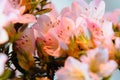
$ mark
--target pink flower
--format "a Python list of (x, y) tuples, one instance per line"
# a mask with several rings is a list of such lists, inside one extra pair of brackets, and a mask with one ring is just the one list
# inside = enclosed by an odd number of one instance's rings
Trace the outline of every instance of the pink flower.
[(4, 28), (0, 28), (0, 44), (2, 44), (8, 41), (9, 37), (8, 39), (8, 35)]
[[(38, 42), (39, 41), (44, 52), (52, 56), (59, 57), (61, 54), (60, 50), (61, 51), (62, 51), (60, 45), (59, 47), (59, 42), (58, 41), (54, 35), (51, 31), (52, 30), (48, 31), (46, 34), (42, 35), (41, 33), (41, 36), (37, 37)], [(39, 32), (34, 31), (37, 33)], [(40, 33), (39, 34), (40, 36)]]
[(77, 17), (81, 16), (85, 18), (96, 19), (94, 20), (98, 19), (98, 20), (102, 18), (104, 14), (105, 8), (105, 4), (103, 0), (99, 0), (98, 2), (98, 0), (94, 0), (89, 3), (91, 4), (87, 4), (84, 0), (78, 0), (74, 2), (73, 3), (71, 8), (64, 8), (62, 11), (62, 15), (73, 19), (74, 21)]
[(99, 78), (107, 77), (111, 75), (117, 68), (117, 63), (113, 60), (109, 60), (109, 54), (107, 49), (103, 47), (97, 47), (97, 48), (90, 50), (87, 51), (87, 56), (82, 56), (81, 59), (82, 62), (88, 64), (90, 73), (92, 78), (96, 80), (99, 80)]
[(54, 27), (53, 22), (52, 23), (51, 18), (46, 15), (40, 15), (37, 19), (37, 23), (32, 26), (33, 29), (37, 31), (37, 33), (35, 33), (35, 36), (36, 38), (42, 36), (38, 34), (40, 34), (44, 35), (45, 34), (53, 27)]
[[(95, 0), (91, 1), (88, 5), (84, 0), (77, 0), (72, 4), (71, 8), (68, 7), (63, 9), (61, 13), (61, 16), (70, 18), (71, 19), (72, 19), (74, 24), (75, 24), (74, 30), (73, 34), (74, 32), (76, 36), (76, 34), (78, 35), (82, 33), (83, 34), (90, 40), (90, 38), (93, 40), (96, 45), (100, 45), (103, 42), (105, 35), (103, 35), (102, 25), (103, 26), (102, 24), (101, 26), (102, 22), (101, 21), (104, 14), (105, 8), (105, 4), (103, 0)], [(110, 25), (110, 27), (109, 30), (111, 27)]]
[(92, 1), (91, 1), (89, 5), (90, 9), (89, 8), (90, 15), (91, 17), (99, 20), (100, 19), (103, 17), (105, 10), (105, 2), (102, 0), (94, 0)]
[(118, 9), (114, 10), (113, 12), (109, 12), (105, 13), (104, 18), (110, 21), (115, 25), (117, 25), (119, 22), (120, 10)]
[(59, 40), (66, 43), (69, 43), (69, 39), (72, 35), (73, 37), (73, 31), (75, 27), (75, 25), (72, 19), (67, 18), (65, 17), (61, 17), (60, 21), (58, 26), (54, 28), (55, 32), (56, 33)]
[(92, 39), (94, 41), (95, 45), (99, 45), (103, 42), (105, 37), (104, 37), (102, 28), (100, 27), (102, 26), (94, 22), (89, 19), (86, 19), (87, 26), (91, 33)]
[(113, 57), (114, 53), (114, 45), (112, 41), (113, 37), (114, 37), (114, 33), (113, 29), (112, 25), (113, 27), (112, 22), (105, 20), (104, 21), (101, 25), (101, 28), (103, 33), (104, 39), (102, 43), (103, 46), (107, 48), (111, 57)]
[(35, 50), (35, 39), (34, 35), (33, 30), (32, 28), (26, 28), (22, 33), (22, 34), (18, 40), (16, 40), (16, 45), (17, 43), (16, 47), (21, 48), (25, 51), (29, 52), (30, 53), (34, 54)]
[[(1, 14), (5, 15), (4, 16), (4, 18), (6, 22), (5, 24), (9, 22), (17, 23), (15, 22), (23, 23), (36, 22), (36, 20), (34, 16), (30, 14), (25, 15), (27, 14), (23, 15), (23, 14), (25, 10), (25, 6), (20, 6), (19, 4), (15, 4), (19, 6), (15, 6), (12, 4), (13, 2), (8, 0), (4, 0), (4, 1), (1, 2), (0, 0), (0, 10), (1, 8), (0, 13)], [(22, 20), (25, 19), (24, 21)]]
[(7, 33), (5, 29), (4, 30), (5, 23), (6, 25), (6, 20), (5, 15), (0, 13), (0, 19), (1, 17), (0, 22), (0, 44), (2, 44), (8, 41), (9, 38)]
[(108, 21), (105, 20), (102, 24), (102, 29), (104, 37), (107, 38), (111, 39), (114, 35), (114, 32), (112, 26), (112, 22)]
[(59, 55), (59, 51), (60, 49), (58, 41), (55, 36), (54, 34), (53, 36), (54, 32), (52, 29), (54, 29), (52, 27), (54, 26), (53, 23), (49, 17), (45, 15), (40, 15), (37, 19), (37, 23), (32, 26), (34, 27), (32, 27), (34, 31), (35, 38), (41, 42), (39, 43), (43, 43), (44, 44), (40, 46), (43, 46), (43, 51), (50, 55), (58, 57)]
[(7, 27), (10, 22), (15, 23), (25, 23), (36, 22), (36, 20), (34, 16), (30, 14), (23, 14), (25, 10), (25, 6), (20, 6), (20, 5), (16, 3), (15, 5), (11, 3), (13, 3), (13, 2), (9, 0), (1, 0), (0, 3), (0, 20), (1, 18), (0, 23), (0, 31), (1, 29), (0, 38), (0, 44), (2, 44), (8, 41), (8, 35), (6, 31), (2, 29), (4, 28), (2, 27)]
[[(67, 46), (64, 39), (66, 38), (64, 37), (63, 36), (65, 35), (66, 37), (70, 37), (68, 35), (68, 33), (65, 33), (64, 35), (62, 34), (61, 37), (60, 39), (60, 35), (58, 35), (62, 33), (60, 33), (58, 31), (63, 29), (62, 27), (61, 29), (58, 27), (62, 26), (62, 22), (59, 22), (59, 20), (53, 21), (52, 22), (50, 17), (49, 19), (49, 17), (45, 15), (42, 15), (40, 16), (39, 17), (37, 20), (37, 22), (34, 26), (33, 24), (34, 33), (37, 40), (38, 37), (40, 41), (44, 43), (44, 47), (43, 45), (44, 48), (43, 48), (45, 52), (49, 54), (49, 55), (56, 56), (56, 57), (60, 56), (61, 53), (59, 52), (62, 51), (63, 48), (64, 50), (67, 49)], [(64, 32), (66, 31), (62, 31)], [(64, 25), (63, 26), (64, 28)]]
[(117, 66), (116, 62), (114, 60), (110, 60), (109, 62), (104, 65), (104, 64), (100, 66), (100, 70), (101, 68), (100, 73), (104, 76), (102, 77), (107, 77), (111, 75), (112, 75), (113, 72), (114, 74), (115, 69), (116, 71)]
[(64, 67), (61, 68), (57, 71), (56, 72), (55, 77), (56, 75), (56, 80), (92, 80), (89, 75), (88, 70), (88, 66), (86, 64), (82, 63), (78, 60), (76, 60), (76, 59), (72, 57), (68, 57), (66, 61), (65, 62)]
[(90, 31), (92, 35), (91, 34), (92, 38), (93, 42), (94, 40), (95, 45), (98, 45), (96, 46), (100, 45), (104, 44), (102, 45), (106, 44), (104, 45), (110, 45), (106, 47), (111, 47), (112, 46), (111, 41), (112, 43), (112, 39), (114, 35), (114, 32), (112, 28), (112, 23), (108, 21), (106, 21), (106, 20), (102, 22), (96, 23), (93, 21), (89, 19), (86, 19), (86, 23), (88, 28)]
[(51, 8), (52, 10), (46, 15), (49, 16), (52, 22), (56, 21), (56, 20), (59, 16), (59, 14), (57, 10), (53, 4), (48, 4), (44, 7), (47, 8)]

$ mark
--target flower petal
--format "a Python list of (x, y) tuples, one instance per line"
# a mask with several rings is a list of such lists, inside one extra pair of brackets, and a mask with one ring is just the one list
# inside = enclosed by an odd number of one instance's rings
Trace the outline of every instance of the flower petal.
[(8, 41), (9, 38), (7, 32), (4, 30), (6, 29), (0, 28), (0, 44), (2, 44)]
[(7, 57), (4, 53), (0, 53), (0, 60), (1, 58), (0, 63), (0, 74), (1, 76), (4, 72), (5, 67), (4, 69), (5, 65), (5, 64), (8, 58)]
[(115, 61), (112, 60), (110, 61), (104, 65), (101, 65), (100, 68), (100, 72), (104, 77), (108, 77), (109, 76), (116, 70), (118, 65), (117, 64)]

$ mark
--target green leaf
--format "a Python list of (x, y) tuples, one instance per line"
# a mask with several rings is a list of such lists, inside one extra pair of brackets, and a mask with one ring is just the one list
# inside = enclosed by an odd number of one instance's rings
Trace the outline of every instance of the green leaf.
[(43, 9), (38, 12), (35, 13), (35, 15), (40, 14), (40, 15), (51, 11), (53, 9), (49, 8), (45, 8), (47, 9)]
[(110, 80), (110, 75), (109, 77), (103, 78), (103, 80)]
[(46, 1), (48, 0), (44, 0), (39, 3), (41, 3), (41, 7), (43, 7), (48, 4), (49, 4), (51, 3)]
[(13, 24), (11, 23), (10, 22), (9, 26), (5, 27), (6, 30), (9, 36), (9, 42), (11, 42), (11, 43), (16, 41), (21, 35), (22, 32), (18, 32), (18, 34), (15, 29)]
[(0, 80), (7, 80), (11, 74), (11, 70), (7, 69), (6, 69), (2, 75), (0, 76)]
[(33, 54), (28, 51), (26, 51), (19, 47), (18, 49), (17, 47), (17, 57), (19, 65), (24, 69), (29, 72), (29, 70), (30, 72), (32, 68), (36, 66), (35, 65), (34, 59), (32, 55)]

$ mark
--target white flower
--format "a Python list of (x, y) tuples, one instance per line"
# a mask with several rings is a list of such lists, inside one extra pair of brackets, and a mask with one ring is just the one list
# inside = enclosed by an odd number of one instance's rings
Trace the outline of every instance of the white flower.
[(2, 44), (8, 41), (9, 38), (7, 33), (4, 28), (3, 28), (6, 22), (6, 20), (5, 15), (0, 13), (0, 44)]
[(59, 69), (56, 73), (56, 80), (91, 80), (88, 73), (88, 68), (86, 64), (82, 63), (78, 60), (77, 60), (72, 57), (68, 57), (66, 61), (65, 60), (65, 64), (63, 68)]
[(7, 60), (8, 59), (6, 55), (2, 53), (0, 53), (0, 75), (2, 75), (4, 71), (5, 64)]
[(109, 56), (108, 51), (106, 48), (101, 47), (97, 47), (97, 48), (90, 50), (87, 51), (87, 56), (83, 56), (81, 57), (81, 61), (87, 64), (88, 64), (91, 77), (96, 80), (99, 80), (100, 78), (100, 80), (104, 77), (108, 77), (109, 76), (115, 71), (117, 67), (117, 63), (113, 60), (109, 60)]
[(114, 32), (112, 28), (112, 22), (108, 21), (104, 21), (102, 25), (102, 28), (103, 34), (107, 40), (112, 38), (114, 34)]
[(109, 76), (116, 70), (117, 66), (116, 62), (113, 60), (111, 60), (105, 64), (101, 65), (100, 68), (100, 72), (104, 77), (108, 77)]
[(2, 44), (8, 41), (9, 37), (8, 39), (8, 35), (6, 31), (4, 30), (6, 29), (0, 28), (0, 44)]

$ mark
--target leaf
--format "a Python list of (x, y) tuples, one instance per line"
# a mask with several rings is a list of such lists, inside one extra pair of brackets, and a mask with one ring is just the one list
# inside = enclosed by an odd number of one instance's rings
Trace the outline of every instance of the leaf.
[(19, 5), (24, 6), (26, 6), (26, 11), (30, 9), (31, 7), (31, 5), (27, 3), (31, 2), (31, 0), (21, 0), (21, 4)]
[(7, 68), (1, 76), (0, 74), (0, 80), (7, 80), (11, 74), (11, 71), (8, 69)]
[(15, 29), (13, 24), (11, 22), (8, 27), (5, 27), (6, 30), (9, 36), (9, 41), (12, 42), (16, 41), (20, 36), (21, 34), (21, 32), (17, 33)]
[(15, 49), (17, 50), (17, 54), (18, 62), (21, 67), (27, 71), (29, 71), (30, 73), (31, 70), (35, 65), (34, 59), (32, 55), (32, 54), (27, 51), (26, 51), (19, 47), (20, 48)]
[[(14, 43), (16, 43), (18, 47), (22, 48), (22, 50), (24, 50), (30, 53), (34, 53), (35, 47), (35, 38), (33, 33), (33, 29), (31, 28), (26, 28), (22, 33), (18, 40), (16, 40), (16, 42)], [(21, 31), (20, 30), (20, 32), (21, 32)]]
[(43, 7), (48, 4), (49, 4), (51, 3), (46, 1), (48, 0), (44, 0), (39, 3), (41, 3), (41, 7)]
[(110, 77), (111, 76), (104, 78), (102, 79), (104, 80), (111, 80)]
[(35, 15), (40, 14), (40, 15), (51, 11), (53, 9), (49, 8), (45, 8), (47, 9), (43, 9), (38, 12), (35, 13)]

